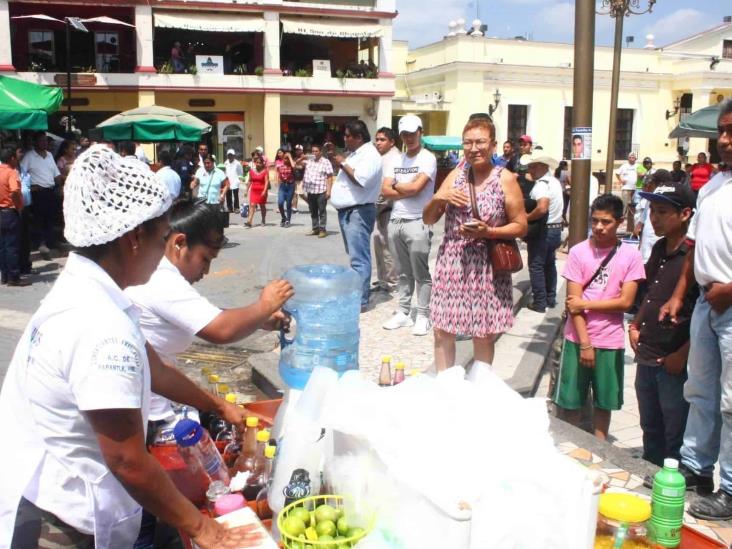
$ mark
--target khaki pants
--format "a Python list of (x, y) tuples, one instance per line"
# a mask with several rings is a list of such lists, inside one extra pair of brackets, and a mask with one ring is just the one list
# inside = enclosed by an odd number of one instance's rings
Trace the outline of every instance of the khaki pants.
[(391, 203), (385, 203), (381, 204), (377, 204), (375, 229), (373, 235), (374, 256), (376, 261), (377, 275), (378, 282), (383, 286), (394, 286), (397, 281), (397, 276), (393, 258), (389, 249), (388, 233), (389, 221), (392, 207)]
[(632, 202), (636, 190), (625, 190), (625, 189), (621, 191), (621, 197), (623, 204), (623, 214), (626, 218), (627, 226), (627, 232), (632, 233), (634, 229), (634, 221), (635, 209)]

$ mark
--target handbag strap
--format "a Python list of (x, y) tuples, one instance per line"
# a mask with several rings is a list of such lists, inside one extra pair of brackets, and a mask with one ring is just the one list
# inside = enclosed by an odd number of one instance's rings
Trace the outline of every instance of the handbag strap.
[(478, 208), (477, 204), (476, 195), (474, 187), (474, 176), (472, 166), (468, 168), (467, 182), (468, 184), (471, 203), (472, 214), (474, 219), (482, 221)]
[(621, 243), (618, 241), (616, 245), (608, 254), (601, 263), (590, 279), (583, 285), (582, 290), (586, 290), (594, 281), (598, 277), (602, 271), (609, 263), (612, 259), (620, 247)]

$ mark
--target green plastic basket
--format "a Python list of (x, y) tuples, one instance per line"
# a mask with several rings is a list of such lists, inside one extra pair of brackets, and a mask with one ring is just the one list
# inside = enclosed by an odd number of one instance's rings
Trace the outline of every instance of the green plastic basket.
[[(286, 533), (283, 528), (283, 523), (293, 509), (301, 507), (311, 512), (321, 505), (327, 504), (337, 509), (343, 509), (346, 500), (343, 496), (335, 495), (319, 495), (301, 499), (288, 505), (278, 514), (277, 523), (281, 536), (283, 547), (287, 549), (346, 549), (354, 547), (357, 543), (371, 532), (375, 526), (376, 518), (374, 514), (369, 517), (366, 525), (359, 525), (363, 530), (357, 534), (349, 537), (343, 537), (339, 539), (327, 540), (308, 539), (304, 534), (300, 537), (294, 537)], [(305, 526), (314, 526), (309, 523)]]

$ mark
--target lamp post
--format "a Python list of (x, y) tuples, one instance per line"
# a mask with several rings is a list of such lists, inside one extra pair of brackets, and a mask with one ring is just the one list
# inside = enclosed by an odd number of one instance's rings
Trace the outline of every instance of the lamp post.
[[(609, 192), (612, 188), (612, 177), (614, 170), (616, 125), (617, 107), (622, 47), (623, 19), (632, 15), (639, 15), (651, 12), (656, 0), (602, 0), (600, 9), (597, 13), (601, 15), (609, 15), (615, 19), (614, 52), (612, 74), (610, 110), (606, 167), (606, 181), (605, 192)], [(647, 3), (646, 8), (641, 6)]]
[(70, 32), (72, 27), (83, 32), (89, 32), (86, 27), (78, 17), (64, 17), (65, 27), (66, 59), (66, 72), (67, 79), (66, 83), (67, 89), (66, 99), (67, 103), (67, 117), (66, 126), (67, 138), (70, 137), (72, 129), (72, 113), (71, 90), (71, 60), (70, 37)]

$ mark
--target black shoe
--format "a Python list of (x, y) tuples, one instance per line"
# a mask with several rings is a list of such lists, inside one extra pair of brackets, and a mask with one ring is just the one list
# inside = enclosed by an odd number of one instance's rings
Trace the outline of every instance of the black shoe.
[(290, 221), (285, 221), (284, 226), (285, 228), (289, 228), (291, 225)]
[(713, 521), (732, 520), (732, 494), (726, 492), (721, 489), (710, 495), (699, 498), (692, 502), (688, 509), (689, 514), (698, 519)]
[(16, 287), (24, 287), (29, 286), (33, 283), (32, 282), (24, 279), (20, 279), (16, 280), (10, 280), (7, 282), (7, 286)]
[(280, 223), (280, 227), (285, 227), (286, 221), (284, 220), (283, 219)]
[[(708, 495), (712, 493), (714, 488), (713, 478), (709, 476), (698, 475), (681, 462), (679, 465), (679, 472), (684, 476), (686, 484), (686, 491), (695, 491), (701, 495)], [(652, 489), (653, 485), (653, 476), (649, 475), (644, 477), (643, 484), (646, 488)]]
[(557, 303), (555, 302), (549, 302), (547, 305), (548, 308), (552, 309), (556, 307), (557, 305)]
[(37, 275), (41, 273), (38, 269), (30, 268), (29, 269), (21, 270), (20, 273), (22, 275)]
[(547, 311), (545, 307), (540, 307), (533, 303), (532, 303), (527, 306), (527, 308), (535, 312), (543, 314)]

